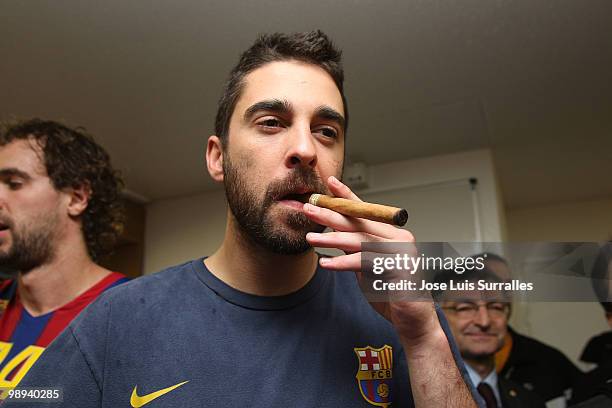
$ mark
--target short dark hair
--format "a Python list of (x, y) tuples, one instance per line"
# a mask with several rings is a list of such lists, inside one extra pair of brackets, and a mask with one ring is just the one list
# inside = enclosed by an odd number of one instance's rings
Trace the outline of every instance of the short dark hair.
[(124, 215), (120, 192), (124, 184), (118, 172), (112, 168), (109, 155), (83, 128), (70, 128), (58, 122), (35, 118), (28, 120), (5, 123), (0, 128), (0, 146), (4, 146), (16, 140), (31, 140), (36, 142), (43, 152), (41, 160), (44, 164), (48, 175), (57, 190), (80, 187), (86, 184), (91, 191), (87, 208), (82, 215), (82, 227), (89, 254), (94, 261), (110, 253), (123, 229)]
[(610, 295), (609, 290), (609, 285), (602, 286), (602, 281), (608, 281), (612, 278), (609, 274), (608, 270), (610, 265), (612, 262), (612, 241), (607, 241), (599, 250), (596, 258), (594, 262), (591, 275), (593, 288), (600, 302), (606, 313), (612, 313), (612, 302), (608, 301)]
[(218, 103), (218, 108), (215, 121), (215, 133), (221, 140), (223, 146), (227, 146), (230, 119), (244, 87), (244, 78), (251, 72), (268, 63), (279, 61), (295, 60), (312, 64), (322, 68), (331, 76), (341, 94), (344, 107), (345, 131), (348, 127), (348, 108), (343, 88), (344, 74), (341, 59), (341, 51), (335, 47), (330, 39), (320, 30), (290, 34), (278, 33), (260, 35), (252, 46), (242, 53), (238, 64), (233, 68), (225, 85), (223, 93)]

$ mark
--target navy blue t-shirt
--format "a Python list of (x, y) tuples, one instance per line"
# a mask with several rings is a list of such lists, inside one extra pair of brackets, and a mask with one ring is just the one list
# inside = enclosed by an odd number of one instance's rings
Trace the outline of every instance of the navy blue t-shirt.
[(54, 407), (300, 407), (413, 407), (405, 357), (394, 327), (371, 308), (362, 294), (352, 272), (332, 272), (319, 268), (309, 283), (297, 292), (285, 296), (265, 297), (251, 295), (232, 289), (209, 272), (201, 258), (125, 284), (105, 293), (72, 323), (47, 349), (37, 364), (22, 381), (20, 387), (61, 387), (64, 401)]

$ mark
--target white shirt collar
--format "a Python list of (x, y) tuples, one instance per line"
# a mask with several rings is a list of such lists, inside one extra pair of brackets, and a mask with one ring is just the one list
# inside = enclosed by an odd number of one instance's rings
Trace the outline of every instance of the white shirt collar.
[(495, 369), (493, 369), (483, 380), (480, 376), (466, 361), (465, 366), (471, 381), (476, 388), (481, 382), (488, 384), (492, 389), (496, 399), (498, 407), (501, 407), (501, 401), (499, 388), (498, 383), (498, 377)]

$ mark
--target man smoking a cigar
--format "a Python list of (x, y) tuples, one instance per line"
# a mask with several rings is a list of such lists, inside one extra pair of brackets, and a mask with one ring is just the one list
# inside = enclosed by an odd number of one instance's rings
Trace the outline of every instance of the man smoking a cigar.
[[(337, 213), (293, 200), (295, 194), (319, 192), (354, 200), (359, 200), (341, 181), (347, 119), (340, 54), (322, 32), (291, 35), (275, 34), (261, 37), (243, 55), (231, 73), (219, 104), (214, 135), (208, 139), (206, 157), (208, 170), (213, 179), (224, 184), (229, 207), (225, 238), (220, 248), (208, 258), (194, 260), (119, 287), (96, 303), (47, 351), (40, 364), (26, 380), (26, 385), (64, 387), (63, 406), (133, 406), (157, 406), (354, 407), (361, 406), (474, 407), (474, 397), (465, 383), (432, 302), (399, 302), (388, 305), (383, 319), (364, 299), (353, 273), (334, 271), (360, 271), (360, 242), (365, 241), (414, 241), (411, 233), (385, 224), (346, 217)], [(346, 251), (346, 255), (320, 260), (311, 246), (332, 247)], [(326, 225), (335, 232), (322, 233)], [(64, 361), (58, 371), (56, 361)]]

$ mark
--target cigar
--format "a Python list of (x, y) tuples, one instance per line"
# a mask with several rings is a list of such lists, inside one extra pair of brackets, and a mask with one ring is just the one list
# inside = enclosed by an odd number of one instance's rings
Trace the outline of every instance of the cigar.
[(329, 209), (348, 216), (357, 217), (399, 226), (404, 226), (408, 219), (408, 213), (405, 209), (378, 204), (357, 201), (329, 196), (315, 193), (316, 194), (304, 194), (296, 195), (299, 201), (320, 207)]

